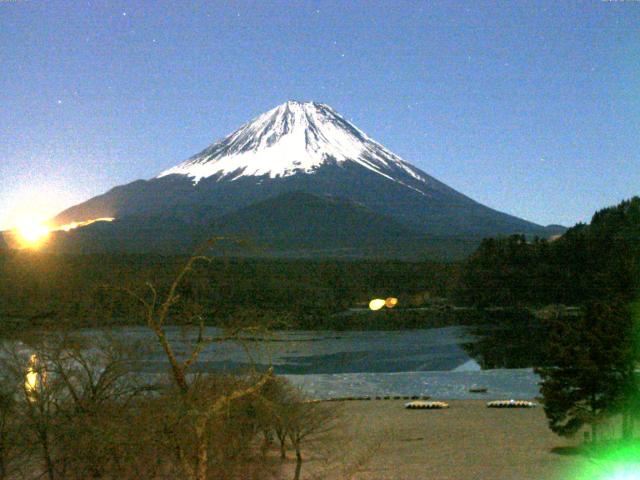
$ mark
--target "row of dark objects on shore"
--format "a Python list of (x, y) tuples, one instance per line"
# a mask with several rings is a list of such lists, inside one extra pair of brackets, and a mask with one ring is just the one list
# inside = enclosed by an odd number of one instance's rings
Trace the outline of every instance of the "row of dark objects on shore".
[(412, 396), (362, 396), (338, 397), (334, 397), (326, 399), (322, 399), (312, 400), (314, 402), (326, 401), (329, 402), (358, 401), (385, 400), (428, 400), (432, 397), (428, 396), (421, 396), (416, 395)]
[[(447, 408), (450, 406), (445, 402), (438, 401), (432, 402), (426, 402), (432, 397), (423, 395), (421, 396), (416, 395), (412, 396), (365, 396), (359, 397), (355, 396), (347, 397), (337, 397), (325, 399), (317, 399), (309, 400), (308, 403), (325, 402), (363, 401), (380, 400), (409, 400), (409, 403), (405, 404), (405, 408), (414, 409), (436, 409)], [(495, 400), (486, 403), (487, 408), (533, 408), (539, 405), (534, 402), (521, 400)]]
[[(537, 406), (537, 404), (533, 402), (522, 400), (512, 400), (498, 400), (490, 401), (485, 405), (489, 408), (533, 408)], [(425, 409), (429, 410), (434, 409), (449, 409), (449, 404), (442, 401), (430, 401), (414, 400), (405, 404), (405, 408), (410, 409)]]
[[(430, 400), (432, 396), (422, 395), (404, 396), (392, 395), (387, 395), (383, 396), (361, 396), (339, 397), (334, 397), (326, 399), (311, 400), (316, 402), (321, 401), (340, 401), (385, 400)], [(471, 393), (487, 393), (487, 388), (479, 387), (474, 387), (468, 390)]]

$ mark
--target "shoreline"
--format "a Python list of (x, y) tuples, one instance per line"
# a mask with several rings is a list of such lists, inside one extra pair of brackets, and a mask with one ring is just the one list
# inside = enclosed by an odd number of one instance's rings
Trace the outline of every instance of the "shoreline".
[[(394, 397), (398, 400), (408, 401), (407, 397), (429, 397), (433, 400), (453, 400), (486, 401), (500, 399), (521, 399), (532, 400), (540, 396), (539, 385), (540, 378), (534, 373), (533, 369), (496, 369), (473, 371), (416, 371), (381, 373), (353, 373), (284, 375), (291, 383), (300, 388), (311, 398), (319, 399), (338, 398), (359, 398)], [(470, 389), (487, 388), (487, 392), (471, 392)]]
[(404, 400), (385, 401), (349, 401), (335, 402), (336, 411), (341, 413), (336, 426), (324, 439), (314, 443), (324, 448), (323, 456), (315, 456), (310, 449), (310, 456), (303, 470), (303, 477), (311, 478), (316, 475), (326, 478), (350, 478), (354, 480), (472, 480), (482, 479), (507, 480), (552, 480), (571, 477), (589, 461), (587, 458), (560, 453), (578, 444), (578, 440), (559, 437), (550, 431), (542, 408), (503, 409), (487, 408), (485, 400), (449, 400), (450, 408), (438, 410), (413, 410), (404, 408)]

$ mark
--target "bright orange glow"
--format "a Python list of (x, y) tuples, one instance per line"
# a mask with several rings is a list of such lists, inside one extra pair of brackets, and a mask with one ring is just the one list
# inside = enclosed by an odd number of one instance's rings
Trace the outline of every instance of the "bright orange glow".
[(96, 222), (110, 222), (115, 219), (111, 217), (104, 217), (79, 222), (75, 222), (55, 227), (51, 227), (40, 221), (29, 219), (19, 222), (17, 226), (11, 230), (12, 235), (11, 244), (12, 248), (27, 249), (36, 249), (40, 248), (46, 243), (52, 232), (61, 231), (68, 232), (73, 229), (89, 225)]
[(25, 220), (19, 224), (15, 231), (17, 235), (19, 243), (22, 248), (37, 248), (45, 243), (50, 234), (50, 229), (41, 222), (33, 220)]
[(385, 300), (383, 299), (372, 299), (369, 304), (369, 308), (374, 311), (375, 311), (379, 310), (385, 306)]
[(398, 303), (398, 299), (394, 297), (390, 297), (385, 300), (385, 306), (388, 308), (394, 308)]

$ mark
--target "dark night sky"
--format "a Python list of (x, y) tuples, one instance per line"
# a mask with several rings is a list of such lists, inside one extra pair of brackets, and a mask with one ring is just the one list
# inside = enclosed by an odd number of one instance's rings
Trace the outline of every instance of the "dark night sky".
[(640, 1), (405, 2), (395, 1), (275, 2), (103, 1), (0, 0), (0, 229), (27, 215), (48, 216), (65, 207), (137, 178), (148, 178), (190, 156), (257, 115), (289, 99), (321, 101), (327, 103), (371, 136), (411, 163), (482, 203), (542, 224), (584, 222), (597, 209), (640, 192)]

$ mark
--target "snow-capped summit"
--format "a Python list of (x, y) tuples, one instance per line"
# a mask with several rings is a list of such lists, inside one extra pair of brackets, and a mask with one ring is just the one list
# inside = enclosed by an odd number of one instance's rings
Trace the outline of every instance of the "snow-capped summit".
[(416, 169), (378, 143), (347, 121), (329, 106), (325, 104), (310, 102), (288, 101), (259, 116), (233, 133), (180, 164), (159, 174), (157, 178), (173, 174), (186, 175), (196, 183), (205, 178), (214, 177), (218, 180), (231, 181), (250, 176), (266, 176), (270, 178), (281, 178), (300, 173), (312, 173), (323, 164), (332, 163), (340, 165), (345, 162), (353, 162), (391, 180), (406, 185), (397, 174), (399, 171), (421, 181), (428, 181)]

